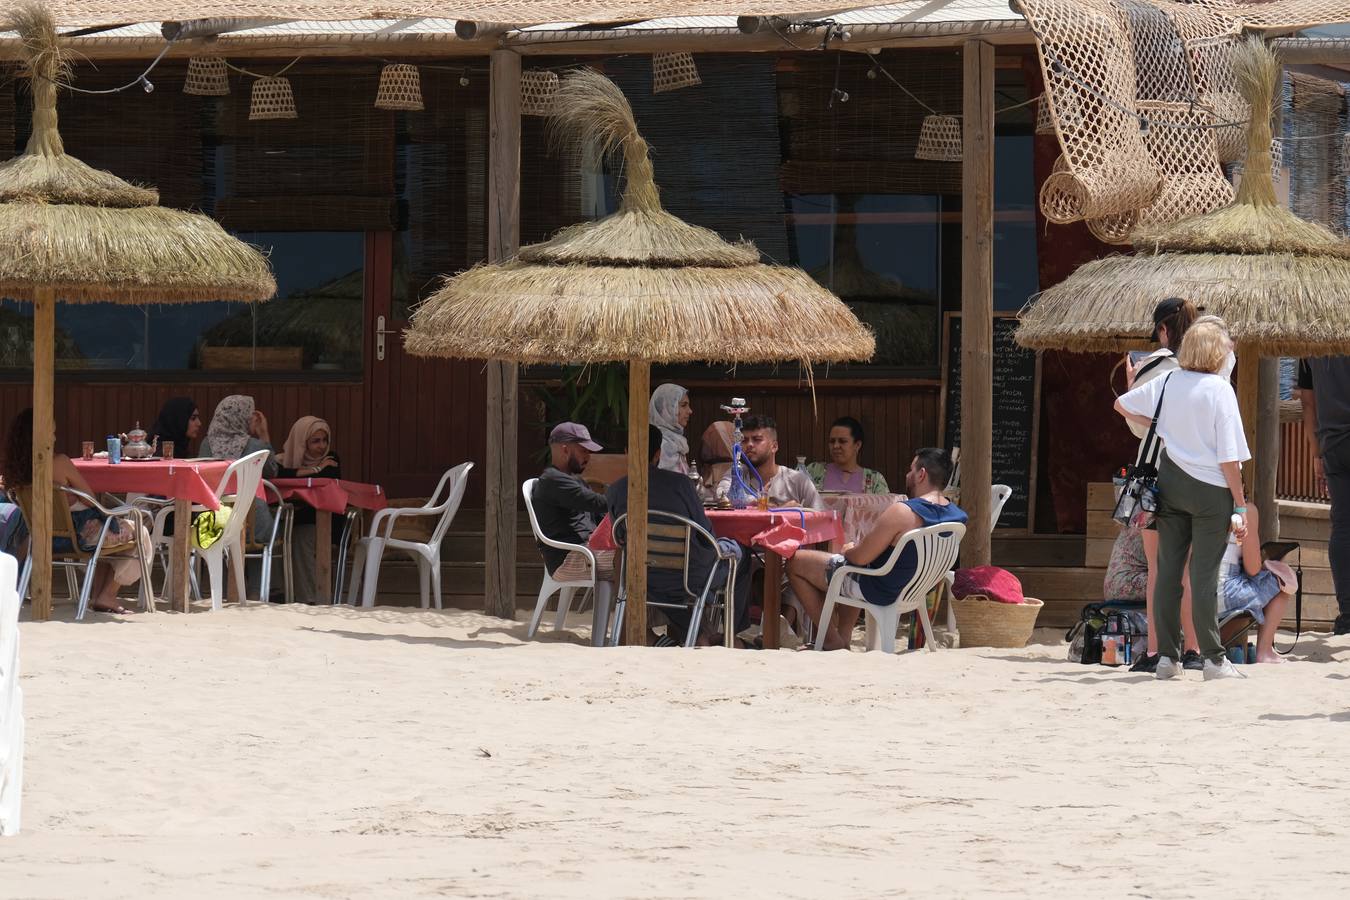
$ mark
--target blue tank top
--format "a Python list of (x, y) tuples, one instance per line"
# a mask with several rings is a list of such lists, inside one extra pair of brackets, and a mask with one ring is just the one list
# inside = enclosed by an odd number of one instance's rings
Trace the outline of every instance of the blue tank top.
[[(911, 544), (904, 549), (892, 570), (888, 574), (877, 576), (857, 575), (862, 596), (869, 602), (878, 605), (889, 605), (895, 602), (899, 593), (912, 577), (917, 569), (917, 549)], [(942, 505), (921, 499), (911, 499), (900, 502), (908, 506), (920, 520), (923, 527), (952, 522), (965, 524), (968, 518), (966, 513), (953, 503)], [(893, 548), (889, 547), (866, 567), (875, 569), (881, 567), (890, 556)]]

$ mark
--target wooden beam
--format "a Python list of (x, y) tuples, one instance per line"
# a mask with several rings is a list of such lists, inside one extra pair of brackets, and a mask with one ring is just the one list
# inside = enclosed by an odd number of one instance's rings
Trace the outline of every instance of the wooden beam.
[(993, 242), (994, 116), (994, 46), (984, 41), (970, 39), (963, 48), (963, 168), (962, 277), (961, 503), (969, 518), (961, 555), (963, 566), (989, 565), (991, 555), (990, 529), (992, 472)]
[[(1235, 352), (1237, 357), (1236, 390), (1245, 436), (1249, 449), (1254, 452), (1257, 448), (1257, 425), (1259, 413), (1259, 349), (1251, 343), (1237, 344)], [(1249, 500), (1255, 500), (1255, 460), (1243, 466), (1243, 479), (1244, 489)]]
[(52, 288), (38, 288), (34, 297), (32, 487), (32, 513), (30, 548), (33, 562), (31, 576), (32, 618), (37, 621), (49, 620), (52, 614), (52, 532), (53, 492), (52, 469), (55, 427), (54, 418), (54, 385), (55, 294)]
[(1260, 511), (1260, 535), (1262, 542), (1279, 540), (1279, 521), (1276, 487), (1279, 464), (1281, 439), (1279, 383), (1279, 360), (1275, 358), (1264, 358), (1259, 361), (1256, 445), (1250, 448), (1254, 456), (1255, 469), (1253, 499)]
[[(650, 362), (634, 360), (629, 362), (628, 433), (627, 463), (628, 469), (627, 518), (625, 563), (626, 607), (624, 635), (625, 643), (630, 646), (645, 646), (647, 629), (646, 600), (646, 572), (649, 450), (648, 431), (648, 400), (650, 393)], [(698, 622), (692, 622), (690, 628), (698, 628)]]
[[(518, 367), (513, 363), (491, 362), (487, 365), (485, 545), (485, 612), (508, 620), (515, 617), (516, 585), (517, 465), (517, 419)], [(521, 135), (520, 102), (521, 57), (512, 51), (496, 50), (490, 56), (489, 170), (488, 189), (488, 260), (499, 263), (513, 256), (519, 248), (520, 202), (520, 149)]]

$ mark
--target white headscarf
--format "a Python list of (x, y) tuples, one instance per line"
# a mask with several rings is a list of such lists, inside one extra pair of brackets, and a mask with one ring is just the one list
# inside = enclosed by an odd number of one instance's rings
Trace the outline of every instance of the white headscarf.
[(678, 421), (679, 405), (688, 395), (686, 388), (668, 383), (659, 386), (654, 390), (649, 405), (649, 422), (660, 429), (663, 434), (659, 468), (684, 473), (688, 471), (687, 456), (690, 448)]

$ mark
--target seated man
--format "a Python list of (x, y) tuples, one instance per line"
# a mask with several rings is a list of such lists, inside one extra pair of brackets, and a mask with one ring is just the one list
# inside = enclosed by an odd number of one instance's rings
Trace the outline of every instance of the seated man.
[[(549, 438), (551, 460), (536, 482), (532, 503), (542, 533), (549, 538), (567, 543), (586, 544), (607, 509), (605, 497), (591, 489), (581, 477), (592, 452), (599, 452), (603, 447), (593, 441), (586, 426), (565, 421), (554, 428)], [(539, 543), (538, 547), (549, 574), (559, 581), (580, 580), (590, 578), (590, 566), (585, 556), (579, 552), (562, 550)], [(597, 575), (603, 580), (613, 581), (615, 551), (596, 552)]]
[[(713, 530), (690, 478), (686, 475), (659, 468), (661, 449), (661, 430), (649, 425), (650, 466), (648, 476), (648, 510), (672, 513), (693, 521), (709, 532)], [(721, 567), (713, 580), (713, 589), (717, 590), (725, 584), (728, 566), (724, 563), (718, 563), (712, 550), (704, 540), (695, 536), (690, 542), (689, 588), (697, 593), (705, 583), (714, 564)], [(668, 569), (653, 569), (648, 572), (647, 588), (649, 600), (666, 603), (686, 603), (689, 599), (685, 591), (683, 573)], [(661, 607), (661, 611), (669, 623), (667, 636), (673, 644), (683, 644), (690, 625), (690, 608), (674, 609)], [(737, 633), (748, 625), (747, 592), (743, 589), (750, 567), (738, 565), (737, 583), (733, 588)], [(610, 486), (606, 495), (609, 513), (615, 521), (627, 512), (628, 478), (624, 477)], [(739, 559), (742, 553), (739, 545), (728, 539), (718, 539), (723, 551), (732, 553)], [(719, 639), (711, 633), (699, 637), (700, 644), (716, 643)], [(657, 524), (672, 524), (667, 518), (659, 517), (651, 521)]]
[[(911, 499), (896, 502), (881, 515), (872, 529), (855, 544), (846, 546), (844, 554), (830, 554), (822, 551), (800, 550), (788, 563), (789, 580), (798, 599), (807, 613), (824, 631), (824, 647), (831, 650), (848, 649), (860, 609), (837, 605), (833, 622), (821, 623), (825, 592), (836, 569), (845, 564), (877, 569), (885, 563), (898, 539), (908, 531), (936, 524), (967, 521), (966, 513), (942, 495), (950, 476), (952, 463), (948, 452), (934, 447), (918, 450), (905, 477), (906, 492)], [(891, 572), (883, 576), (850, 575), (849, 594), (877, 605), (890, 605), (915, 572), (918, 564), (917, 551), (911, 545), (903, 552)]]
[[(779, 448), (776, 421), (768, 416), (749, 416), (744, 420), (742, 428), (742, 448), (746, 459), (758, 471), (773, 506), (798, 506), (808, 509), (823, 509), (816, 487), (808, 474), (777, 465), (776, 456)], [(730, 491), (733, 472), (728, 471), (718, 482), (717, 496), (726, 496)], [(740, 476), (753, 489), (759, 490), (759, 481), (752, 472), (743, 471)]]

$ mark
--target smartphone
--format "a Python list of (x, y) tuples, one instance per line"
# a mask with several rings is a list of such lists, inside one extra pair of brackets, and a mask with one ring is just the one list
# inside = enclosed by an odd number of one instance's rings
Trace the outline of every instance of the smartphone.
[(1140, 364), (1142, 360), (1151, 355), (1152, 351), (1142, 350), (1128, 351), (1128, 357), (1132, 366), (1136, 367)]

